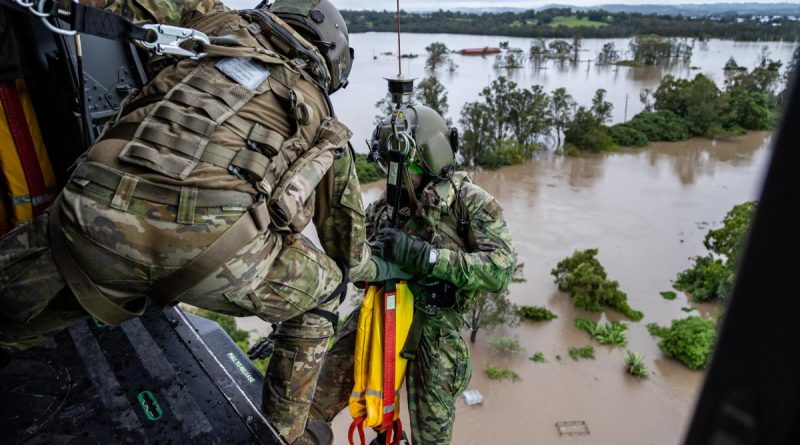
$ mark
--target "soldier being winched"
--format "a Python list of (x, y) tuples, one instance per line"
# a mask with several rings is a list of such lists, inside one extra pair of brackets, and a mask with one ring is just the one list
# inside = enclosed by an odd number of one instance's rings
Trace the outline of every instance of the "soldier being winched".
[[(460, 333), (464, 325), (463, 314), (470, 308), (477, 291), (498, 292), (507, 286), (512, 277), (516, 260), (509, 231), (500, 206), (494, 197), (470, 180), (466, 173), (453, 171), (456, 136), (438, 113), (427, 107), (412, 104), (404, 112), (416, 144), (416, 152), (404, 173), (407, 186), (401, 198), (398, 228), (388, 228), (389, 214), (385, 195), (368, 208), (366, 218), (373, 254), (399, 266), (414, 277), (407, 282), (415, 298), (414, 320), (402, 354), (409, 359), (406, 378), (413, 444), (450, 444), (455, 416), (455, 401), (465, 389), (471, 377), (469, 350)], [(353, 382), (353, 355), (358, 314), (349, 317), (326, 358), (312, 407), (312, 417), (328, 421), (347, 406)], [(381, 148), (382, 158), (386, 159), (386, 139), (393, 136), (389, 126), (378, 127), (374, 137)]]
[[(211, 38), (200, 50), (208, 55), (200, 60), (155, 58), (149, 61), (155, 77), (125, 104), (118, 118), (80, 160), (51, 213), (17, 229), (0, 242), (0, 351), (12, 352), (28, 348), (69, 325), (92, 316), (112, 326), (141, 313), (146, 296), (163, 307), (180, 302), (236, 316), (256, 315), (277, 325), (273, 356), (270, 360), (263, 392), (264, 414), (289, 443), (329, 443), (331, 432), (312, 428), (304, 434), (307, 416), (329, 337), (333, 334), (340, 294), (349, 278), (358, 281), (391, 278), (393, 267), (380, 258), (371, 259), (365, 239), (364, 212), (349, 139), (351, 132), (334, 117), (327, 95), (346, 85), (353, 55), (343, 17), (328, 0), (278, 0), (270, 9), (230, 11), (213, 0), (139, 2), (122, 0), (97, 4), (140, 21), (157, 21), (197, 29)], [(300, 232), (313, 220), (325, 252), (318, 250)]]

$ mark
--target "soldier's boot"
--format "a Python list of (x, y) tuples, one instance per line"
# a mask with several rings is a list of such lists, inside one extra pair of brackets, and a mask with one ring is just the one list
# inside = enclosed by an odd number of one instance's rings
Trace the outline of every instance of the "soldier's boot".
[(333, 433), (331, 427), (325, 422), (313, 420), (308, 423), (302, 436), (292, 443), (292, 445), (333, 445)]

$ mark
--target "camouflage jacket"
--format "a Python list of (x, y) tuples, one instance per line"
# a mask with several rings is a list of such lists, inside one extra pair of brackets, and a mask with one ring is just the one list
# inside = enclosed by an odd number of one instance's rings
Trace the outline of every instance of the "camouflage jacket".
[[(511, 280), (516, 262), (509, 231), (500, 206), (494, 197), (477, 185), (471, 182), (465, 172), (456, 172), (451, 182), (429, 183), (419, 194), (416, 208), (407, 207), (400, 210), (401, 228), (410, 234), (430, 242), (439, 252), (439, 256), (429, 276), (417, 280), (441, 280), (453, 283), (457, 288), (457, 308), (463, 311), (469, 308), (476, 292), (501, 292)], [(367, 208), (366, 224), (368, 236), (373, 236), (388, 219), (385, 195)], [(465, 233), (457, 233), (462, 210), (467, 222)], [(456, 193), (461, 195), (460, 203)]]
[[(364, 221), (364, 208), (358, 179), (355, 167), (355, 156), (351, 147), (338, 158), (316, 189), (316, 196), (314, 222), (317, 228), (321, 244), (327, 254), (336, 261), (348, 265), (351, 281), (369, 281), (375, 276), (376, 270), (373, 264), (369, 261), (370, 255), (366, 240)], [(220, 1), (214, 0), (86, 0), (88, 5), (116, 12), (138, 23), (158, 22), (163, 24), (178, 25), (205, 13), (229, 10)]]

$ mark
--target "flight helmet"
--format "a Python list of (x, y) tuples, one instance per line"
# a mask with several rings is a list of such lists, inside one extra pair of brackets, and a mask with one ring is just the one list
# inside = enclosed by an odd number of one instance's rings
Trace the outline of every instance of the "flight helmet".
[(349, 46), (349, 36), (344, 18), (330, 0), (276, 0), (269, 9), (276, 15), (318, 48), (325, 59), (331, 80), (328, 93), (332, 93), (347, 86), (355, 51)]

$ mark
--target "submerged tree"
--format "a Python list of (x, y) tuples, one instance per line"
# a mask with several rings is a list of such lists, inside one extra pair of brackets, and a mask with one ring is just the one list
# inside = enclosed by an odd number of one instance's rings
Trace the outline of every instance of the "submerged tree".
[(547, 57), (548, 50), (544, 39), (540, 38), (532, 40), (529, 50), (529, 58), (536, 62), (540, 62)]
[(561, 59), (567, 58), (572, 50), (572, 45), (568, 42), (564, 40), (554, 40), (548, 45), (549, 51), (549, 56)]
[(557, 139), (556, 149), (560, 148), (561, 144), (561, 136), (567, 126), (573, 119), (576, 107), (576, 103), (572, 96), (567, 93), (565, 88), (561, 87), (553, 91), (550, 101), (551, 123), (555, 130)]
[[(473, 303), (467, 315), (471, 327), (470, 342), (475, 343), (478, 331), (482, 328), (489, 330), (502, 325), (516, 326), (519, 322), (519, 315), (517, 306), (510, 302), (508, 288), (499, 293), (481, 292), (477, 294)], [(517, 263), (512, 282), (526, 282), (523, 273), (524, 263)]]
[(611, 115), (613, 108), (613, 104), (605, 100), (607, 91), (604, 89), (598, 89), (592, 101), (591, 111), (599, 123), (604, 124), (611, 119)]
[(463, 133), (461, 147), (461, 153), (464, 163), (468, 166), (477, 166), (479, 160), (484, 153), (492, 149), (493, 130), (492, 132), (493, 119), (491, 111), (485, 103), (478, 101), (474, 101), (464, 105), (461, 112), (459, 121), (463, 129)]
[(426, 71), (434, 72), (449, 59), (449, 49), (443, 42), (434, 42), (425, 48), (428, 53), (428, 57), (426, 61)]
[(434, 76), (429, 76), (423, 80), (416, 86), (414, 96), (416, 101), (431, 108), (444, 117), (449, 109), (447, 92), (443, 84)]
[(598, 64), (604, 65), (616, 63), (620, 59), (619, 53), (616, 49), (614, 42), (609, 42), (604, 44), (600, 52), (597, 57)]
[(725, 299), (730, 294), (741, 255), (746, 235), (748, 231), (757, 206), (756, 202), (747, 202), (733, 207), (724, 218), (721, 228), (709, 231), (704, 239), (704, 245), (709, 252), (706, 256), (695, 257), (693, 266), (679, 274), (674, 284), (675, 288), (690, 294), (694, 301), (707, 301), (715, 299)]

